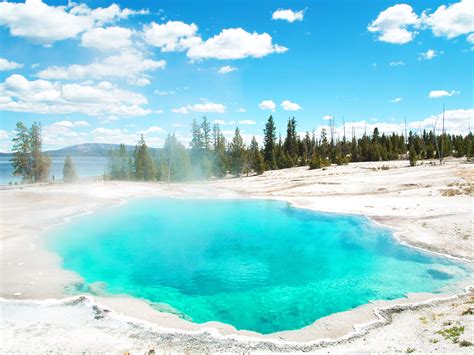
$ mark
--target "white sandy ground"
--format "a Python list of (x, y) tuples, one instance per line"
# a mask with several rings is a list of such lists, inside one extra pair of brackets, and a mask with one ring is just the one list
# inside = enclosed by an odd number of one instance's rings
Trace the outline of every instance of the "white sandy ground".
[[(326, 353), (361, 352), (404, 352), (409, 348), (423, 353), (434, 352), (449, 353), (468, 352), (474, 348), (462, 347), (436, 333), (440, 329), (461, 325), (466, 328), (459, 339), (474, 342), (474, 316), (461, 313), (474, 305), (474, 293), (423, 305), (409, 306), (435, 298), (452, 297), (453, 295), (410, 294), (407, 298), (394, 301), (379, 301), (324, 318), (301, 330), (262, 335), (253, 332), (237, 331), (230, 326), (213, 322), (200, 325), (185, 321), (174, 315), (155, 311), (145, 301), (124, 297), (100, 297), (62, 301), (32, 301), (66, 297), (65, 287), (81, 280), (78, 275), (61, 269), (61, 259), (45, 249), (41, 236), (48, 228), (70, 217), (120, 203), (129, 198), (147, 196), (235, 198), (272, 198), (285, 200), (299, 207), (329, 212), (364, 214), (375, 221), (396, 229), (396, 235), (403, 243), (474, 261), (473, 224), (473, 189), (474, 165), (452, 159), (442, 166), (433, 166), (428, 162), (413, 168), (403, 161), (352, 164), (314, 171), (298, 168), (267, 172), (261, 176), (221, 180), (206, 183), (172, 184), (125, 182), (103, 182), (6, 188), (0, 191), (1, 245), (0, 299), (1, 311), (1, 352), (16, 352), (142, 351), (150, 347), (163, 351), (320, 351)], [(411, 309), (402, 311), (376, 311), (396, 304)], [(474, 285), (472, 278), (464, 281), (463, 286)], [(339, 344), (329, 344), (329, 340), (337, 340)], [(113, 312), (104, 312), (100, 310), (112, 308)], [(362, 333), (366, 335), (354, 337), (355, 332)]]

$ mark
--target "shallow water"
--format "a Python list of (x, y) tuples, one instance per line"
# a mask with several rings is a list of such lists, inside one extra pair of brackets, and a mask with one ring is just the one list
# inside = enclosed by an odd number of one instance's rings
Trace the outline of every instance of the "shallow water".
[[(282, 202), (263, 200), (219, 200), (141, 199), (90, 215), (82, 216), (56, 228), (49, 236), (49, 247), (63, 257), (65, 268), (78, 272), (85, 280), (86, 284), (80, 291), (89, 290), (94, 292), (123, 293), (153, 301), (157, 309), (176, 313), (194, 322), (219, 321), (243, 329), (265, 333), (302, 328), (327, 315), (354, 308), (371, 300), (401, 298), (408, 292), (437, 292), (467, 276), (471, 271), (470, 266), (401, 245), (394, 240), (389, 230), (376, 226), (363, 217), (320, 213), (294, 208)], [(104, 290), (97, 290), (100, 281), (107, 285)]]

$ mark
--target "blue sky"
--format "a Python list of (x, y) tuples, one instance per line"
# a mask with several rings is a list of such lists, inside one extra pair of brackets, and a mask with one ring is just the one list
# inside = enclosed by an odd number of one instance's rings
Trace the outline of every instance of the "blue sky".
[(275, 117), (278, 129), (284, 134), (287, 117), (296, 116), (299, 131), (320, 131), (332, 116), (341, 133), (343, 116), (349, 133), (353, 125), (357, 135), (378, 125), (383, 132), (401, 131), (405, 115), (412, 129), (431, 129), (446, 104), (446, 127), (453, 132), (466, 134), (469, 124), (474, 127), (473, 90), (474, 0), (452, 1), (394, 1), (354, 0), (328, 1), (116, 1), (82, 1), (74, 3), (34, 0), (25, 2), (0, 2), (0, 150), (8, 151), (16, 121), (42, 122), (46, 148), (56, 148), (84, 142), (134, 143), (142, 132), (151, 146), (161, 146), (167, 133), (175, 132), (184, 142), (188, 141), (191, 120), (206, 116), (212, 121), (219, 122), (228, 137), (239, 125), (247, 141), (254, 135), (261, 136), (264, 124), (270, 113)]

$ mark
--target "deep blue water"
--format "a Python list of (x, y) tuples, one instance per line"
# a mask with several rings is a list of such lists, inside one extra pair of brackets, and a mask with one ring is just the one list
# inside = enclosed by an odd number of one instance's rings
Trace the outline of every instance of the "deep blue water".
[[(78, 156), (76, 157), (72, 157), (76, 172), (79, 178), (82, 178), (103, 175), (106, 169), (107, 161), (107, 157), (85, 156)], [(21, 177), (12, 175), (13, 171), (13, 168), (10, 161), (11, 158), (6, 156), (0, 156), (0, 185), (4, 185), (15, 182), (19, 183), (21, 181)], [(56, 180), (61, 180), (63, 177), (63, 170), (65, 157), (51, 157), (52, 162), (50, 170), (50, 177), (54, 176)]]
[(282, 202), (262, 200), (215, 200), (146, 199), (131, 201), (124, 205), (107, 209), (92, 215), (82, 216), (57, 228), (50, 235), (49, 246), (64, 258), (64, 267), (77, 272), (85, 278), (85, 289), (95, 287), (95, 282), (105, 282), (107, 293), (128, 294), (155, 302), (155, 308), (174, 312), (195, 322), (218, 321), (230, 324), (237, 328), (266, 333), (301, 328), (324, 316), (356, 307), (372, 300), (401, 298), (408, 292), (437, 292), (447, 285), (451, 285), (471, 272), (467, 265), (400, 245), (393, 239), (389, 230), (378, 227), (362, 217), (319, 213), (291, 207)]

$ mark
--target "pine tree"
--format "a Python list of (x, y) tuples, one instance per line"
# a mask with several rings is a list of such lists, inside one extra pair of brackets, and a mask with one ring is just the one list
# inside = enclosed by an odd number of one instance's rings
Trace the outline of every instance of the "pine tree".
[(63, 181), (67, 183), (73, 182), (77, 180), (77, 176), (73, 161), (70, 155), (68, 154), (65, 159), (63, 170)]
[(409, 152), (409, 156), (410, 166), (416, 166), (417, 160), (418, 158), (415, 150), (413, 144), (410, 148)]
[(13, 142), (13, 146), (12, 150), (13, 154), (13, 158), (11, 160), (13, 167), (13, 174), (22, 176), (23, 181), (31, 182), (33, 179), (30, 149), (30, 138), (28, 128), (21, 122), (17, 122), (15, 131), (16, 133), (12, 141)]
[(292, 161), (291, 165), (294, 166), (293, 160), (297, 160), (298, 153), (297, 148), (298, 138), (296, 130), (296, 121), (294, 117), (288, 119), (287, 130), (287, 134), (284, 143), (283, 147), (287, 157)]
[(42, 155), (42, 144), (41, 125), (35, 122), (34, 122), (29, 130), (32, 165), (33, 182), (44, 182), (48, 180), (49, 174), (49, 170), (51, 163), (51, 158)]
[(211, 130), (210, 123), (205, 115), (202, 119), (201, 127), (202, 137), (203, 149), (208, 150), (210, 150), (211, 146)]
[(32, 182), (43, 182), (48, 180), (51, 161), (49, 157), (42, 155), (42, 145), (41, 126), (35, 122), (29, 130), (22, 122), (18, 122), (16, 126), (16, 134), (12, 141), (13, 143), (13, 157), (11, 160), (13, 167), (13, 174), (22, 176), (23, 181)]
[(213, 128), (213, 143), (214, 147), (213, 164), (213, 172), (214, 176), (219, 177), (224, 177), (227, 172), (228, 168), (228, 161), (226, 151), (226, 144), (224, 135), (221, 133), (220, 129), (219, 124), (216, 123)]
[(264, 160), (266, 165), (268, 169), (274, 169), (277, 167), (275, 153), (276, 133), (276, 129), (274, 121), (272, 116), (270, 116), (265, 126), (264, 133)]
[(141, 181), (151, 181), (156, 180), (156, 172), (154, 164), (143, 136), (142, 134), (139, 141), (137, 146), (135, 147), (134, 156), (134, 179)]
[(232, 174), (238, 176), (242, 173), (245, 161), (245, 146), (238, 127), (235, 130), (234, 136), (231, 143), (229, 144), (230, 164), (230, 170)]
[(249, 153), (249, 161), (250, 169), (251, 169), (258, 175), (262, 174), (264, 172), (265, 168), (264, 160), (259, 148), (258, 143), (256, 140), (255, 136), (253, 136), (252, 139), (250, 146)]

